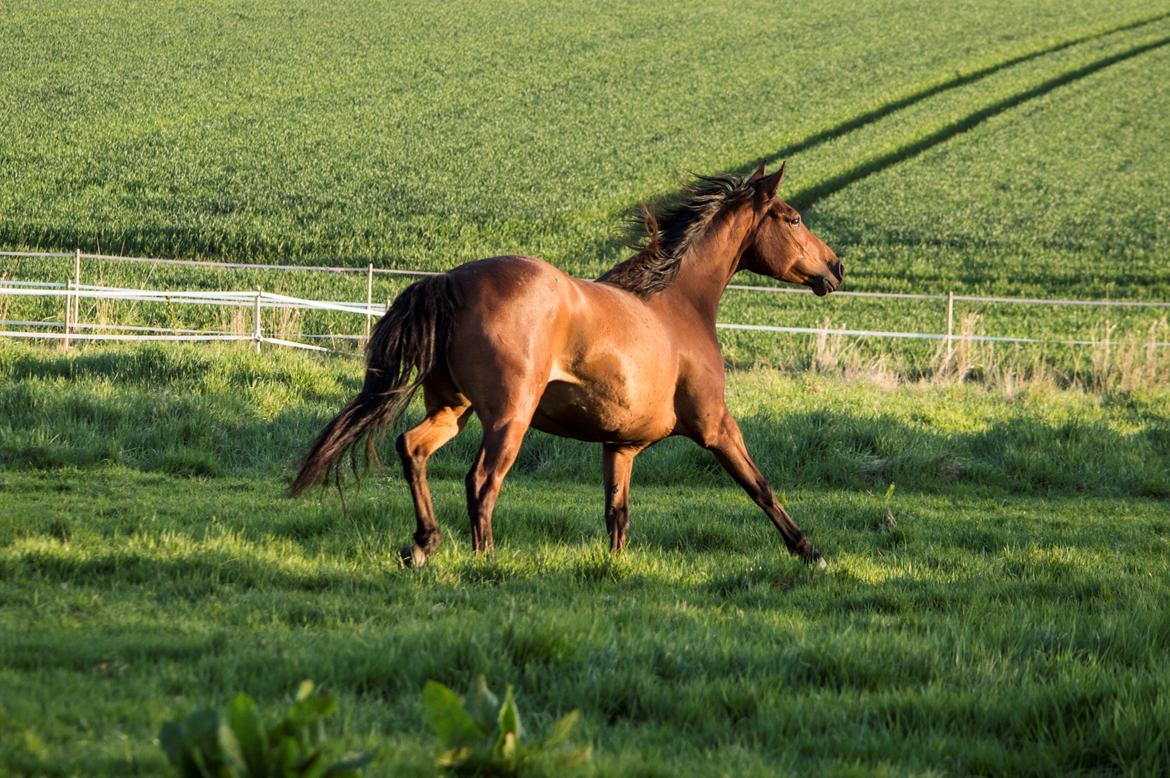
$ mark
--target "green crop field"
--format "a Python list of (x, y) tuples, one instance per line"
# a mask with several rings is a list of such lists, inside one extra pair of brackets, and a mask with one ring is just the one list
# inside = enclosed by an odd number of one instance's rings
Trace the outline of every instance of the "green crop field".
[[(440, 744), (423, 723), (421, 689), (428, 678), (463, 689), (481, 672), (496, 689), (513, 683), (525, 721), (537, 730), (576, 708), (599, 775), (950, 774), (1158, 774), (1170, 771), (1170, 410), (1167, 308), (1078, 308), (959, 302), (955, 325), (966, 333), (1099, 341), (1095, 347), (964, 345), (944, 369), (937, 344), (723, 332), (730, 401), (759, 464), (833, 565), (818, 574), (787, 558), (766, 519), (694, 444), (668, 439), (637, 460), (629, 553), (616, 561), (604, 553), (600, 461), (595, 447), (532, 433), (499, 501), (494, 558), (470, 554), (461, 480), (479, 441), (474, 422), (430, 467), (445, 543), (427, 569), (403, 570), (395, 561), (412, 528), (410, 500), (395, 465), (347, 490), (347, 516), (333, 491), (293, 501), (282, 490), (310, 438), (358, 386), (357, 359), (217, 346), (52, 348), (0, 343), (0, 775), (158, 775), (166, 764), (154, 739), (162, 722), (244, 689), (273, 714), (305, 677), (335, 689), (342, 707), (330, 732), (348, 746), (380, 748), (372, 775), (429, 775)], [(13, 1), (0, 6), (0, 249), (435, 270), (501, 252), (538, 255), (575, 274), (593, 277), (627, 255), (625, 218), (641, 203), (669, 202), (689, 176), (789, 162), (783, 192), (846, 262), (846, 290), (1170, 302), (1170, 9), (1149, 0), (986, 0), (961, 5), (877, 0), (812, 4), (288, 2), (119, 3)], [(942, 333), (943, 302), (729, 291), (720, 314), (724, 322)], [(324, 300), (364, 300), (365, 276), (153, 266), (86, 259), (83, 282), (147, 288), (265, 290)], [(249, 309), (83, 300), (82, 322), (250, 331)], [(362, 333), (360, 316), (265, 311), (265, 333)], [(72, 260), (0, 257), (0, 279), (64, 282)], [(0, 294), (0, 320), (60, 322), (62, 301)], [(372, 297), (385, 302), (406, 280), (377, 276)]]
[[(73, 249), (147, 255), (437, 269), (502, 252), (537, 254), (578, 275), (595, 274), (623, 257), (624, 216), (639, 203), (668, 199), (690, 172), (745, 171), (760, 159), (790, 161), (786, 194), (805, 209), (810, 224), (847, 258), (850, 290), (1170, 301), (1166, 229), (1165, 83), (1170, 67), (1170, 16), (1155, 7), (1035, 7), (1025, 19), (994, 2), (955, 16), (875, 3), (848, 10), (808, 10), (825, 18), (772, 19), (759, 7), (728, 12), (714, 25), (703, 8), (625, 10), (610, 16), (563, 9), (549, 22), (573, 43), (555, 50), (513, 28), (519, 9), (379, 9), (357, 6), (317, 19), (315, 11), (230, 14), (214, 5), (168, 17), (73, 7), (69, 23), (53, 24), (39, 6), (0, 54), (7, 75), (1, 92), (0, 241), (10, 248)], [(729, 293), (722, 320), (743, 323), (940, 332), (945, 322), (941, 303)], [(1027, 308), (967, 303), (956, 311), (970, 332), (1040, 338), (1167, 340), (1164, 309)], [(363, 281), (282, 273), (215, 272), (86, 262), (86, 283), (268, 290), (328, 299), (362, 299)], [(224, 327), (231, 313), (85, 303), (85, 321)], [(807, 337), (727, 337), (736, 361), (788, 364), (808, 347)], [(63, 281), (69, 261), (4, 260), (9, 278)], [(25, 298), (0, 304), (11, 319), (60, 321), (59, 302)], [(896, 354), (919, 370), (934, 347), (882, 341), (854, 344), (863, 355)], [(1019, 356), (1075, 375), (1084, 355), (1049, 347)], [(356, 323), (313, 314), (298, 323), (315, 331), (358, 332)], [(353, 57), (341, 60), (313, 38), (352, 40)], [(375, 300), (391, 297), (402, 284), (378, 279)], [(65, 133), (56, 116), (79, 116)], [(166, 78), (145, 78), (166, 66)]]

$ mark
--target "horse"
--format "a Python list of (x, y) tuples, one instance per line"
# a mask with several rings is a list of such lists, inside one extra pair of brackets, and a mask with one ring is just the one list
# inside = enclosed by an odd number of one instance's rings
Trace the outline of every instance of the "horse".
[(482, 444), (464, 483), (474, 552), (493, 551), (492, 517), (498, 493), (529, 428), (601, 444), (605, 500), (604, 515), (612, 554), (622, 553), (628, 541), (630, 483), (635, 456), (667, 436), (686, 436), (709, 451), (774, 524), (789, 552), (809, 564), (825, 568), (827, 563), (780, 503), (747, 449), (741, 432), (725, 401), (725, 366), (716, 335), (716, 316), (722, 295), (735, 274), (743, 270), (810, 288), (819, 297), (839, 289), (845, 269), (835, 253), (806, 226), (799, 212), (776, 195), (786, 165), (769, 175), (762, 164), (750, 177), (727, 175), (700, 177), (685, 188), (683, 199), (655, 214), (643, 207), (645, 238), (635, 254), (593, 281), (578, 279), (541, 260), (524, 256), (501, 256), (469, 262), (412, 284), (396, 298), (372, 332), (366, 348), (367, 365), (361, 392), (319, 433), (289, 490), (293, 496), (337, 473), (338, 462), (348, 450), (356, 470), (356, 443), (366, 438), (366, 457), (375, 459), (374, 434), (391, 426), (421, 387), (426, 417), (395, 440), (417, 519), (412, 547), (403, 551), (405, 563), (423, 566), (442, 540), (426, 477), (428, 459), (461, 431), (474, 412), (482, 424)]

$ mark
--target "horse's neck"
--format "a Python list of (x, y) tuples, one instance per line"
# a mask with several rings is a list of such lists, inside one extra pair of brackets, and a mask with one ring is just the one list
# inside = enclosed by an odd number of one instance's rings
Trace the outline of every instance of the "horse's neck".
[(720, 217), (688, 252), (675, 279), (662, 293), (663, 298), (677, 310), (692, 309), (699, 318), (713, 326), (715, 322), (721, 298), (734, 273), (738, 270), (741, 257), (746, 247), (747, 233), (753, 222), (752, 214), (741, 212)]

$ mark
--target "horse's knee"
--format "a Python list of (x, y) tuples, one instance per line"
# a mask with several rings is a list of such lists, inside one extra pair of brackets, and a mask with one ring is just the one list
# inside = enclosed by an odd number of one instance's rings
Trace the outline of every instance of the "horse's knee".
[(734, 424), (729, 414), (725, 413), (718, 415), (712, 414), (697, 420), (691, 435), (692, 439), (703, 448), (709, 450), (718, 450), (726, 447), (734, 437)]
[(485, 460), (490, 466), (494, 466), (501, 462), (509, 462), (519, 450), (528, 427), (526, 423), (515, 420), (500, 420), (485, 426), (485, 430), (483, 447), (486, 455)]
[(482, 503), (500, 490), (505, 474), (499, 469), (488, 469), (477, 467), (471, 470), (465, 478), (465, 486), (468, 499), (476, 503)]

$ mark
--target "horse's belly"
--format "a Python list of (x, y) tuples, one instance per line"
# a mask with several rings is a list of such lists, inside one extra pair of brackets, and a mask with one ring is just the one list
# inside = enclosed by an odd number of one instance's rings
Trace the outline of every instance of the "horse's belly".
[(654, 402), (654, 398), (642, 397), (631, 387), (609, 383), (592, 383), (587, 385), (573, 381), (553, 380), (547, 384), (531, 424), (542, 431), (583, 440), (601, 442), (650, 442), (666, 436), (673, 427), (673, 408), (668, 399), (662, 402)]

